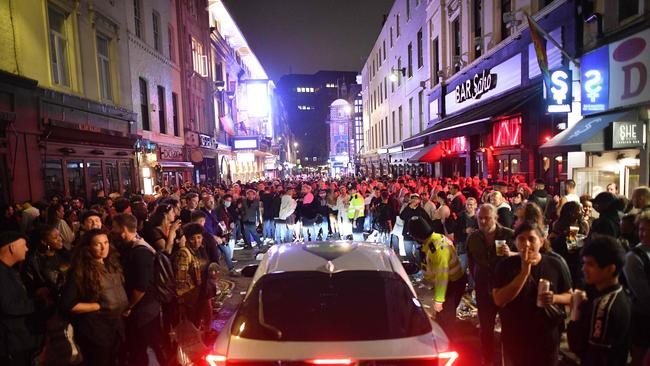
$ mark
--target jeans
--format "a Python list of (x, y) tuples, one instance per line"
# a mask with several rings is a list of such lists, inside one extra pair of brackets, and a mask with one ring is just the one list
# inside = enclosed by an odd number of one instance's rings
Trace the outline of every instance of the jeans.
[(373, 216), (371, 213), (368, 213), (365, 217), (363, 226), (363, 230), (366, 231), (371, 231), (372, 228)]
[[(405, 259), (414, 264), (419, 265), (420, 263), (420, 252), (418, 248), (418, 243), (412, 239), (406, 238), (404, 240), (404, 245), (406, 253)], [(397, 253), (399, 253), (399, 249), (398, 247)]]
[(498, 308), (494, 303), (491, 295), (487, 287), (484, 283), (483, 286), (478, 286), (475, 288), (480, 329), (480, 334), (482, 358), (484, 363), (494, 363), (494, 330), (496, 318), (498, 312)]
[(227, 244), (218, 245), (219, 250), (220, 250), (223, 255), (224, 260), (229, 271), (233, 269), (234, 265), (232, 261), (233, 253), (232, 246), (231, 248), (230, 244), (226, 243)]
[(289, 225), (283, 220), (275, 220), (275, 239), (276, 243), (288, 243), (293, 242), (293, 225)]
[(317, 230), (321, 227), (315, 223), (315, 220), (303, 219), (302, 222), (301, 234), (304, 242), (313, 241), (317, 240), (316, 239), (317, 233)]
[[(461, 266), (466, 274), (467, 272), (468, 274), (468, 255), (469, 254), (466, 253), (462, 254), (458, 254)], [(474, 282), (470, 272), (467, 279), (468, 284), (469, 292), (474, 288)]]
[(245, 242), (247, 239), (250, 243), (250, 239), (252, 236), (253, 240), (257, 243), (258, 248), (262, 246), (262, 241), (259, 234), (257, 232), (257, 228), (255, 224), (253, 223), (244, 223), (244, 234)]
[(320, 224), (316, 224), (318, 225), (316, 234), (318, 235), (320, 231), (322, 240), (326, 240), (329, 234), (329, 221), (328, 217), (324, 216), (323, 217), (322, 221)]
[(270, 239), (274, 239), (275, 235), (275, 224), (273, 219), (264, 219), (263, 228), (263, 237), (266, 238)]

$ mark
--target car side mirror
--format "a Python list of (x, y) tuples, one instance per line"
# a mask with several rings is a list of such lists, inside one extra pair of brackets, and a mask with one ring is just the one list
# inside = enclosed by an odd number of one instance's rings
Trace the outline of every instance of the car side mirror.
[(419, 267), (417, 264), (407, 261), (402, 261), (402, 264), (405, 270), (405, 271), (408, 275), (412, 275), (418, 272), (419, 271)]
[(249, 277), (249, 278), (254, 276), (259, 266), (258, 264), (252, 264), (246, 266), (242, 269), (241, 274), (244, 277)]

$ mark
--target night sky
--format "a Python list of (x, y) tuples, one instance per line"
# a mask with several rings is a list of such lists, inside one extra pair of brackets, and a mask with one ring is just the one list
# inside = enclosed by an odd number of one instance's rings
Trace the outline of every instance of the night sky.
[(321, 70), (352, 71), (360, 72), (381, 29), (383, 16), (389, 12), (394, 0), (223, 0), (252, 49), (262, 64), (270, 78), (277, 82), (281, 76), (290, 73), (302, 73), (311, 74)]

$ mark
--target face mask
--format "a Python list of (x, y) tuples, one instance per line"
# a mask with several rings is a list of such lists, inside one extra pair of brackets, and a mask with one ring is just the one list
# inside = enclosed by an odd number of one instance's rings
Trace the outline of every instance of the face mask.
[(232, 202), (228, 201), (226, 201), (225, 200), (224, 205), (226, 208), (230, 207)]

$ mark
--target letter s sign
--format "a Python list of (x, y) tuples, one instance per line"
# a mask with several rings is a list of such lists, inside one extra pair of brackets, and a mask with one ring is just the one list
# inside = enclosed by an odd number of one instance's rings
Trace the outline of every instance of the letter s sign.
[(550, 88), (547, 89), (546, 96), (547, 112), (552, 113), (567, 113), (571, 111), (572, 103), (572, 72), (567, 66), (550, 71)]

